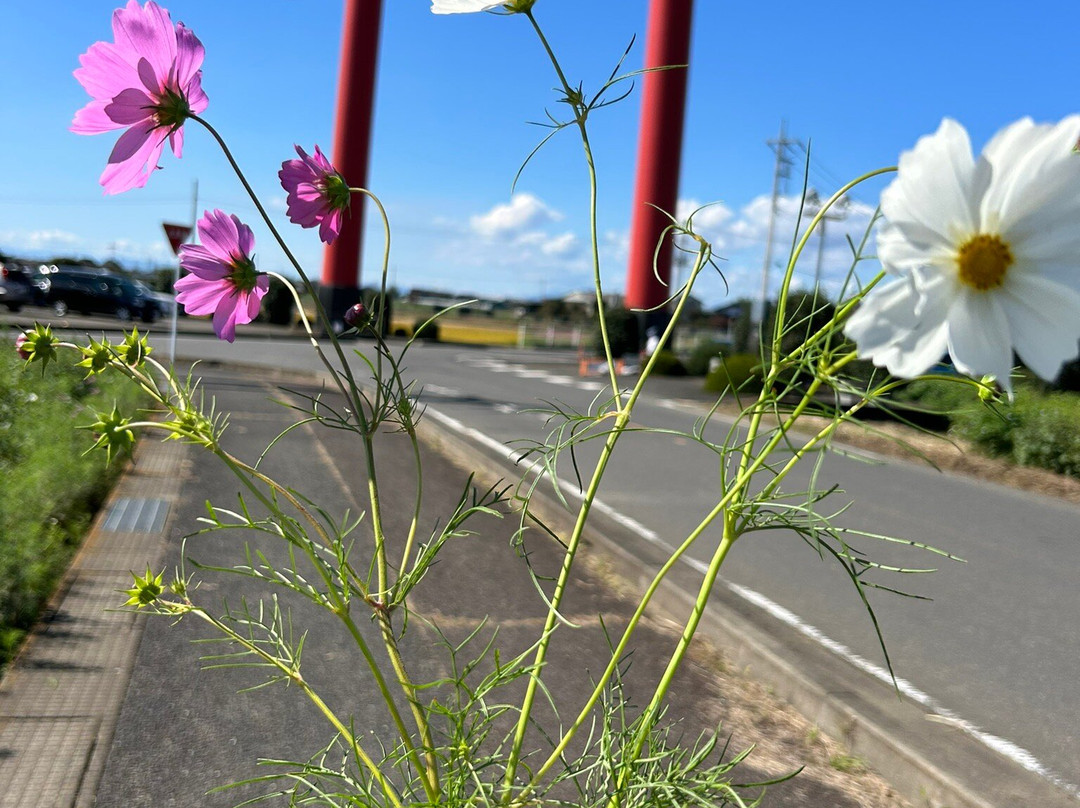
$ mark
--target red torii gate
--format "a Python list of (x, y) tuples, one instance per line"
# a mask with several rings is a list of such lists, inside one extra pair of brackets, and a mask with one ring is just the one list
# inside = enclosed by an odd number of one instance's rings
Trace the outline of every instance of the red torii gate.
[[(367, 187), (368, 171), (374, 104), (382, 0), (345, 0), (332, 159), (333, 164), (351, 186)], [(352, 195), (350, 216), (344, 217), (340, 234), (333, 244), (325, 247), (320, 289), (320, 298), (334, 327), (342, 326), (345, 312), (360, 299), (360, 270), (363, 216), (366, 199), (363, 195)]]
[[(656, 243), (668, 220), (655, 207), (674, 213), (677, 198), (688, 69), (675, 69), (647, 73), (644, 78), (637, 168), (626, 291), (627, 306), (634, 308), (653, 308), (669, 295), (669, 289), (654, 276), (653, 259)], [(373, 114), (378, 45), (382, 0), (346, 0), (345, 7), (332, 162), (351, 184), (366, 187)], [(346, 309), (358, 300), (364, 199), (354, 195), (351, 212), (334, 244), (325, 248), (320, 294), (332, 321), (340, 321)], [(644, 67), (688, 65), (693, 0), (650, 0)], [(665, 283), (670, 276), (671, 252), (667, 248), (658, 253), (656, 271)], [(646, 326), (664, 319), (659, 311), (646, 317)]]
[[(674, 215), (677, 203), (685, 106), (693, 0), (650, 0), (644, 67), (648, 69), (674, 65), (688, 65), (684, 68), (650, 72), (644, 76), (630, 247), (626, 285), (626, 306), (636, 309), (651, 309), (661, 304), (673, 291), (663, 283), (669, 281), (672, 255), (670, 245), (657, 253), (656, 246), (661, 233), (670, 222), (661, 210)], [(666, 324), (667, 314), (659, 311), (645, 314), (645, 328)]]

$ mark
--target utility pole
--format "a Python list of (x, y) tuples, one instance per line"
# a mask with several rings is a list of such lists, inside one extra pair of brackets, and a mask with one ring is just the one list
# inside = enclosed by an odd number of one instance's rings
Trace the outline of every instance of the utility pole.
[[(821, 279), (823, 264), (823, 257), (826, 239), (826, 228), (829, 221), (841, 221), (846, 218), (849, 201), (846, 195), (838, 200), (829, 211), (824, 214), (819, 223), (818, 246), (814, 282), (814, 296), (818, 296)], [(811, 189), (806, 197), (807, 212), (810, 217), (816, 216), (821, 209), (824, 203), (816, 190)]]
[(788, 139), (786, 135), (786, 121), (782, 120), (778, 137), (766, 143), (776, 154), (769, 221), (762, 274), (762, 281), (758, 316), (756, 320), (759, 325), (765, 321), (767, 315), (769, 274), (772, 260), (772, 251), (781, 185), (781, 180), (787, 180), (792, 161), (788, 156), (788, 149), (797, 144), (798, 140)]

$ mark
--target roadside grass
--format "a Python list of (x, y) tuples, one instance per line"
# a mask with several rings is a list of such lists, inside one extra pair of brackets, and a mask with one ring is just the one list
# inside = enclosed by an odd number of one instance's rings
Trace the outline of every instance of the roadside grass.
[(94, 422), (94, 410), (110, 410), (115, 402), (122, 412), (133, 414), (140, 401), (134, 386), (117, 377), (84, 379), (79, 369), (51, 362), (43, 377), (39, 364), (27, 368), (11, 347), (10, 334), (0, 334), (0, 670), (11, 659), (71, 560), (94, 514), (124, 465), (119, 461), (106, 468), (104, 452), (86, 453), (94, 441), (89, 431), (74, 427)]
[(1080, 396), (1076, 392), (1047, 390), (1043, 385), (1023, 379), (1015, 387), (1015, 401), (1008, 405), (992, 406), (979, 401), (967, 387), (945, 381), (928, 380), (912, 383), (905, 394), (907, 402), (929, 412), (947, 413), (950, 434), (970, 443), (986, 456), (1004, 458), (1018, 465), (1039, 468), (1080, 479)]

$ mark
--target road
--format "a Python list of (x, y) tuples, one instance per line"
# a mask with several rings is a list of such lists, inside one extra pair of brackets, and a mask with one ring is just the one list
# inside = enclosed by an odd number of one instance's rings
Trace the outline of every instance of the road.
[[(831, 454), (823, 467), (818, 485), (840, 485), (835, 504), (856, 503), (843, 517), (846, 526), (933, 544), (967, 560), (959, 564), (909, 548), (866, 540), (856, 545), (877, 561), (940, 569), (932, 574), (880, 580), (933, 600), (913, 600), (879, 592), (871, 594), (896, 674), (913, 695), (999, 750), (1075, 792), (1080, 779), (1080, 682), (1076, 675), (1080, 630), (1080, 589), (1075, 584), (1075, 570), (1080, 569), (1080, 508), (1053, 499), (967, 478), (944, 475), (922, 465), (888, 459), (873, 462)], [(408, 356), (408, 375), (424, 382), (423, 402), (444, 427), (481, 432), (489, 449), (523, 439), (541, 440), (547, 430), (540, 401), (558, 401), (583, 411), (602, 390), (603, 378), (578, 379), (576, 363), (561, 355), (416, 344)], [(866, 667), (883, 666), (883, 657), (869, 617), (843, 573), (788, 531), (750, 534), (735, 547), (724, 567), (725, 584), (831, 644), (837, 652)], [(716, 501), (719, 489), (717, 459), (687, 439), (630, 433), (620, 443), (600, 496), (604, 506), (656, 540), (677, 545)], [(315, 370), (310, 350), (303, 342), (244, 338), (232, 346), (210, 338), (181, 336), (177, 343), (178, 356)], [(646, 394), (636, 410), (636, 425), (688, 431), (705, 406)], [(718, 537), (707, 534), (691, 553), (706, 560)], [(578, 459), (587, 470), (598, 446), (584, 446)], [(793, 478), (786, 490), (799, 491), (808, 484), (805, 476)], [(571, 464), (563, 462), (560, 472), (572, 482)], [(361, 340), (348, 347), (369, 348)]]

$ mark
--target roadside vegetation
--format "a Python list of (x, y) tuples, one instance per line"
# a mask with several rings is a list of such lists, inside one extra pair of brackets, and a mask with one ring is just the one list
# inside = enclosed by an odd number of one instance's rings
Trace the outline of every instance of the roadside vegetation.
[(912, 384), (905, 393), (906, 404), (928, 414), (950, 413), (941, 416), (944, 427), (950, 435), (975, 447), (984, 454), (1009, 460), (1019, 465), (1045, 469), (1080, 479), (1080, 395), (1070, 390), (1056, 390), (1035, 381), (1023, 380), (1016, 384), (1015, 400), (1011, 407), (999, 408), (974, 400), (949, 381), (926, 380)]
[(89, 430), (72, 430), (72, 424), (93, 423), (95, 410), (111, 410), (115, 401), (124, 412), (139, 406), (134, 386), (115, 375), (85, 379), (79, 369), (58, 363), (50, 365), (42, 378), (39, 364), (24, 371), (23, 362), (10, 347), (10, 334), (0, 334), (0, 344), (9, 346), (0, 352), (0, 670), (12, 657), (62, 575), (96, 512), (123, 465), (117, 462), (106, 468), (104, 452), (86, 453), (94, 441)]

